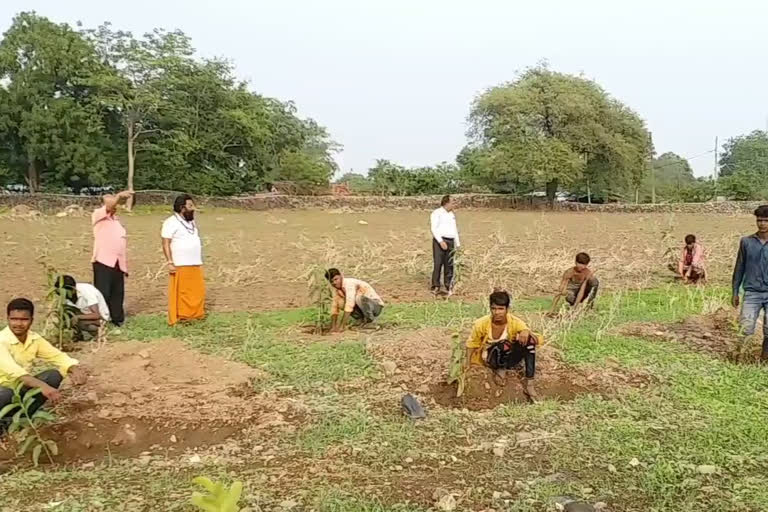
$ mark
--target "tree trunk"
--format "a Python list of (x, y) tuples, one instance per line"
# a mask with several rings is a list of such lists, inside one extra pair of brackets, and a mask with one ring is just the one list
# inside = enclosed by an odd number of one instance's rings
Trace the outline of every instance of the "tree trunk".
[(639, 188), (636, 187), (635, 194), (635, 203), (638, 204), (639, 204)]
[[(127, 128), (127, 140), (128, 162), (127, 190), (132, 191), (134, 190), (134, 167), (135, 163), (134, 138), (134, 123), (129, 120)], [(133, 196), (130, 196), (126, 201), (126, 210), (131, 211), (133, 204)]]
[(591, 196), (591, 192), (590, 181), (588, 177), (587, 179), (587, 194), (588, 204), (592, 205)]
[(551, 207), (554, 204), (555, 197), (558, 189), (559, 182), (556, 178), (546, 183), (546, 196)]
[(35, 158), (30, 158), (28, 165), (28, 170), (26, 178), (30, 193), (38, 193), (40, 186), (40, 181), (39, 172), (37, 168)]

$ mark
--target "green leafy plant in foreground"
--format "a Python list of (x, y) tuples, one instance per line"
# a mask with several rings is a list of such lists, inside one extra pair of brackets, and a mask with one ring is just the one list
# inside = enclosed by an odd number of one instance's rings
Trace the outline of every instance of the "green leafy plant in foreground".
[(55, 422), (55, 416), (49, 412), (40, 408), (31, 415), (30, 410), (36, 396), (42, 392), (40, 388), (31, 389), (22, 395), (23, 383), (18, 383), (14, 389), (14, 397), (12, 402), (0, 410), (0, 421), (14, 411), (8, 431), (18, 445), (17, 456), (22, 456), (27, 453), (31, 452), (33, 466), (38, 466), (40, 456), (44, 450), (49, 462), (53, 463), (53, 456), (58, 455), (58, 447), (55, 441), (43, 438), (39, 430), (42, 426)]
[(61, 349), (65, 341), (71, 341), (73, 321), (76, 311), (71, 302), (73, 292), (63, 286), (63, 276), (59, 275), (55, 268), (48, 266), (46, 268), (46, 274), (48, 286), (46, 296), (49, 307), (46, 328), (47, 333), (55, 339), (57, 347)]
[(241, 510), (238, 504), (242, 493), (243, 485), (241, 481), (235, 481), (228, 489), (221, 482), (213, 482), (209, 478), (200, 476), (193, 479), (194, 483), (204, 488), (209, 494), (203, 494), (199, 492), (194, 492), (191, 499), (192, 504), (201, 510), (208, 512), (238, 512)]
[(453, 334), (451, 363), (450, 363), (448, 383), (450, 384), (457, 383), (457, 397), (462, 396), (465, 388), (466, 374), (464, 364), (464, 360), (466, 352), (466, 348), (460, 337), (459, 332)]
[(333, 297), (327, 280), (325, 277), (325, 268), (320, 266), (315, 266), (312, 270), (308, 278), (308, 293), (310, 301), (313, 306), (312, 314), (314, 329), (317, 334), (321, 334), (324, 326), (330, 319), (330, 308)]

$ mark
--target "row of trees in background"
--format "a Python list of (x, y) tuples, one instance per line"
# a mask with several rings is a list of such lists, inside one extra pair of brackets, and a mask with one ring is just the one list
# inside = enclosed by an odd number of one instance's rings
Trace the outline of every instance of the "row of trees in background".
[(458, 192), (481, 191), (522, 195), (545, 192), (551, 201), (559, 191), (581, 201), (692, 202), (706, 201), (720, 195), (735, 199), (768, 199), (768, 135), (761, 131), (727, 140), (721, 161), (721, 176), (720, 180), (695, 178), (691, 166), (685, 158), (670, 152), (655, 156), (651, 135), (640, 117), (593, 82), (584, 78), (551, 71), (543, 64), (521, 74), (516, 80), (487, 90), (474, 101), (470, 114), (470, 142), (459, 154), (455, 164), (444, 163), (433, 167), (406, 168), (385, 160), (379, 160), (366, 176), (359, 174), (345, 174), (338, 181), (348, 183), (353, 192), (398, 195), (438, 194)]
[[(298, 116), (294, 104), (255, 94), (235, 78), (231, 63), (220, 59), (196, 59), (190, 39), (180, 31), (156, 30), (139, 38), (106, 24), (94, 29), (58, 24), (33, 13), (20, 13), (0, 41), (0, 185), (26, 184), (31, 191), (63, 191), (105, 186), (189, 190), (199, 194), (231, 195), (261, 190), (268, 184), (285, 180), (299, 185), (326, 187), (337, 168), (332, 156), (339, 148), (320, 124)], [(585, 201), (703, 201), (721, 195), (736, 199), (768, 199), (768, 133), (759, 130), (724, 143), (719, 180), (696, 179), (686, 159), (671, 152), (655, 156), (651, 135), (640, 116), (588, 79), (553, 71), (541, 64), (520, 74), (515, 80), (483, 91), (472, 104), (469, 115), (469, 142), (452, 163), (410, 169), (386, 160), (378, 160), (366, 175), (348, 173), (340, 178), (357, 194), (416, 195), (481, 191), (522, 195), (545, 192), (551, 201), (559, 191)]]
[(54, 23), (31, 12), (18, 14), (0, 42), (0, 184), (26, 183), (30, 190), (75, 190), (108, 185), (185, 190), (203, 194), (234, 194), (261, 189), (266, 183), (285, 180), (313, 184), (327, 184), (337, 167), (331, 155), (337, 148), (325, 129), (312, 120), (299, 118), (293, 104), (255, 94), (234, 77), (231, 63), (220, 59), (196, 59), (190, 39), (180, 31), (156, 30), (139, 38), (105, 24), (94, 30)]

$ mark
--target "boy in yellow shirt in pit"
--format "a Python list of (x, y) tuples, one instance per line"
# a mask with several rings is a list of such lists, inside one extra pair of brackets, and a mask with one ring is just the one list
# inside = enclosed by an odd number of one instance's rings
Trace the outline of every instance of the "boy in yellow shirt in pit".
[(532, 402), (536, 402), (537, 396), (534, 385), (537, 337), (531, 332), (526, 323), (508, 312), (512, 300), (506, 291), (495, 290), (489, 297), (491, 314), (476, 320), (466, 344), (465, 370), (472, 364), (479, 364), (488, 367), (504, 383), (507, 372), (518, 366), (522, 361), (525, 365), (525, 378), (522, 383), (524, 392)]

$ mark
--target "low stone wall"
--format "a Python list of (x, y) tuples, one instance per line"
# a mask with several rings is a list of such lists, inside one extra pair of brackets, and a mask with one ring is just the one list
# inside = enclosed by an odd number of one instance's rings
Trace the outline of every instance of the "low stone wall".
[[(399, 209), (432, 210), (440, 204), (440, 196), (397, 197), (361, 196), (294, 196), (263, 194), (245, 197), (196, 197), (198, 204), (229, 208), (253, 210), (288, 209), (313, 209), (358, 211), (376, 209)], [(706, 213), (737, 214), (750, 213), (762, 203), (725, 201), (701, 203), (641, 204), (613, 203), (603, 205), (565, 202), (555, 204), (553, 210), (563, 211), (619, 213)], [(21, 205), (43, 212), (59, 212), (71, 205), (78, 205), (85, 209), (96, 208), (101, 202), (100, 197), (50, 194), (1, 194), (0, 207), (10, 208)], [(539, 198), (519, 198), (507, 195), (481, 194), (458, 194), (453, 196), (461, 208), (539, 210), (549, 209), (548, 204)], [(163, 205), (170, 206), (178, 193), (170, 191), (137, 191), (135, 202), (139, 205)]]
[[(440, 203), (441, 196), (398, 197), (362, 196), (295, 196), (263, 194), (245, 197), (215, 197), (195, 196), (197, 203), (202, 205), (253, 210), (288, 209), (348, 209), (354, 211), (377, 209), (407, 209), (428, 210), (436, 208)], [(71, 205), (79, 205), (85, 209), (96, 208), (101, 202), (100, 197), (50, 194), (0, 194), (0, 207), (10, 208), (21, 205), (43, 212), (58, 212)], [(546, 208), (546, 203), (504, 195), (482, 194), (460, 194), (453, 196), (462, 208), (518, 209)], [(171, 205), (178, 192), (164, 191), (136, 191), (136, 205)]]
[(559, 203), (556, 208), (560, 210), (586, 212), (623, 213), (688, 213), (693, 214), (697, 213), (706, 214), (750, 214), (759, 206), (766, 203), (747, 201), (723, 201), (719, 202), (691, 203), (645, 204), (614, 203), (598, 205), (591, 205), (580, 203)]

